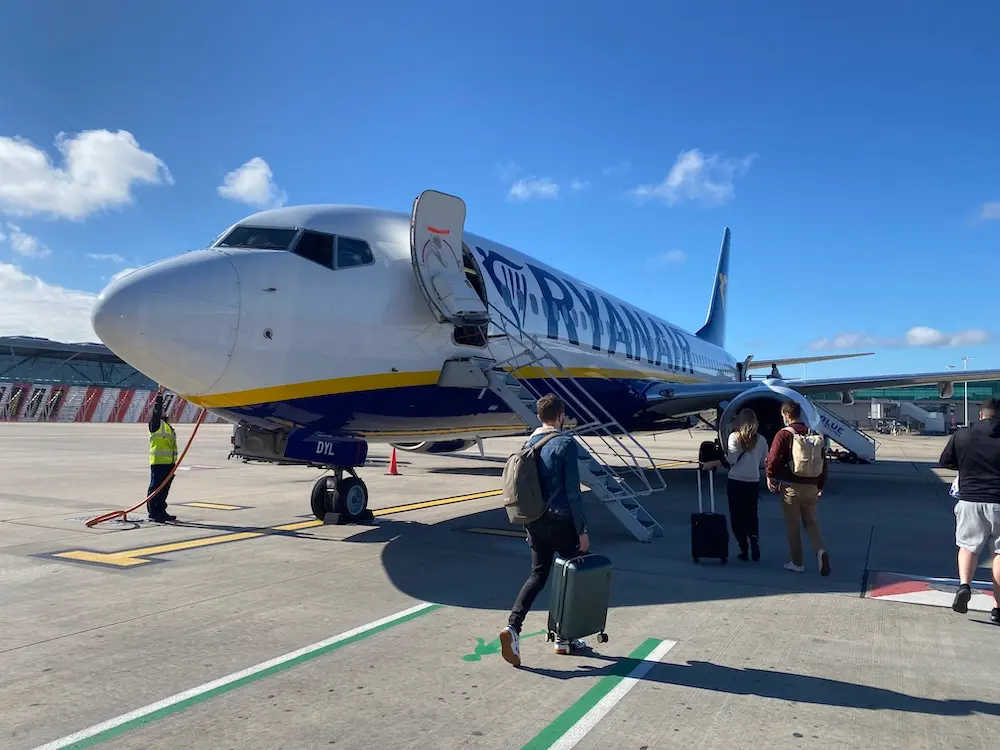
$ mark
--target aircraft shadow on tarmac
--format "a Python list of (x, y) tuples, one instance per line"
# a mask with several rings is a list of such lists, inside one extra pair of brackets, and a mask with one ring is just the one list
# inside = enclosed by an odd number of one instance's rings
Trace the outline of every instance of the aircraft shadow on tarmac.
[[(789, 556), (779, 499), (762, 489), (759, 510), (763, 558), (759, 563), (739, 561), (732, 537), (728, 565), (710, 559), (694, 565), (690, 552), (690, 514), (696, 509), (695, 478), (692, 470), (669, 472), (667, 494), (642, 501), (664, 528), (664, 535), (647, 544), (636, 542), (595, 499), (587, 502), (592, 551), (608, 555), (614, 566), (611, 607), (627, 607), (803, 593), (832, 592), (860, 596), (870, 569), (945, 576), (954, 574), (954, 520), (947, 482), (905, 461), (894, 467), (849, 467), (832, 478), (820, 506), (820, 522), (835, 569), (831, 577), (819, 577), (815, 556), (803, 532), (806, 574), (794, 574), (782, 569)], [(386, 575), (397, 589), (419, 600), (466, 608), (504, 610), (509, 607), (530, 569), (530, 552), (518, 526), (510, 525), (498, 499), (494, 508), (432, 524), (381, 518), (375, 526), (361, 527), (345, 543), (385, 543), (381, 558)], [(717, 510), (728, 514), (724, 475), (717, 482)], [(533, 608), (547, 607), (550, 585), (546, 586)], [(475, 533), (477, 529), (493, 530), (494, 534)]]
[[(895, 711), (942, 716), (968, 716), (976, 713), (1000, 716), (1000, 705), (978, 700), (921, 698), (886, 689), (812, 676), (754, 668), (735, 668), (702, 661), (689, 661), (684, 664), (657, 663), (640, 679), (646, 682), (687, 687), (735, 695), (752, 695), (786, 701), (846, 708)], [(626, 676), (640, 664), (638, 660), (622, 657), (604, 668), (581, 664), (577, 669), (564, 671), (521, 666), (522, 670), (557, 679), (593, 678), (610, 675)]]

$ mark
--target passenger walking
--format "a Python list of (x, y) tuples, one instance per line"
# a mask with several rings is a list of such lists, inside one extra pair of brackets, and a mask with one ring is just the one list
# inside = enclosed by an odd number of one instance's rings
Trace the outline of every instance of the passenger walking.
[[(958, 471), (958, 499), (954, 508), (956, 520), (956, 539), (960, 585), (952, 606), (955, 612), (966, 614), (971, 596), (971, 584), (980, 556), (988, 544), (992, 556), (993, 599), (1000, 605), (1000, 412), (997, 401), (991, 398), (985, 401), (980, 411), (980, 422), (968, 428), (960, 429), (952, 435), (940, 457), (939, 463), (942, 467)], [(993, 623), (1000, 624), (1000, 609), (994, 607), (989, 618)]]
[(821, 575), (828, 576), (832, 570), (819, 525), (817, 505), (823, 491), (828, 471), (828, 464), (825, 454), (825, 440), (821, 435), (812, 434), (802, 420), (802, 408), (796, 401), (788, 401), (781, 406), (781, 417), (785, 426), (775, 435), (766, 462), (767, 485), (771, 492), (781, 495), (791, 561), (785, 564), (785, 569), (796, 572), (804, 572), (802, 542), (800, 525), (805, 528), (817, 556)]
[[(519, 592), (509, 616), (508, 624), (500, 634), (501, 649), (504, 660), (516, 667), (520, 666), (519, 637), (524, 619), (547, 582), (556, 554), (567, 560), (588, 551), (589, 540), (580, 487), (578, 447), (573, 437), (563, 432), (565, 425), (565, 409), (563, 401), (551, 393), (537, 400), (537, 414), (542, 424), (529, 438), (526, 445), (534, 445), (549, 436), (539, 450), (537, 464), (538, 478), (547, 506), (545, 512), (536, 520), (526, 524), (527, 542), (531, 550), (531, 573)], [(569, 654), (572, 647), (582, 645), (557, 638), (554, 651), (559, 654)]]
[(169, 475), (169, 480), (156, 494), (148, 499), (148, 516), (151, 521), (162, 523), (176, 521), (176, 516), (167, 513), (167, 497), (174, 478), (171, 474), (177, 461), (177, 445), (176, 432), (163, 413), (163, 396), (164, 390), (161, 385), (157, 391), (151, 416), (148, 424), (149, 434), (150, 481), (147, 496), (151, 495)]
[(727, 492), (732, 532), (740, 549), (739, 560), (748, 561), (752, 555), (754, 561), (760, 561), (758, 510), (760, 471), (768, 454), (768, 445), (766, 439), (758, 433), (759, 425), (758, 418), (753, 410), (744, 407), (737, 416), (733, 430), (728, 439), (728, 453), (723, 462), (728, 467)]

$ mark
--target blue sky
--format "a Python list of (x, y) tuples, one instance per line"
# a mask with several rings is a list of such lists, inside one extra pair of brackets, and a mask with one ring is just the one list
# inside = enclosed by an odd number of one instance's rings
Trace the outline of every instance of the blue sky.
[[(4, 3), (0, 12), (0, 232), (0, 334), (24, 332), (70, 339), (83, 327), (91, 299), (115, 272), (202, 245), (261, 203), (344, 202), (408, 210), (415, 195), (430, 187), (462, 195), (468, 204), (468, 229), (516, 247), (691, 330), (703, 321), (723, 227), (733, 230), (728, 348), (736, 355), (792, 356), (823, 348), (879, 351), (878, 357), (811, 366), (808, 375), (938, 370), (970, 354), (972, 368), (1000, 367), (990, 289), (1000, 236), (1000, 61), (998, 16), (991, 2), (844, 2), (822, 8), (801, 2), (618, 3), (568, 3), (338, 3), (174, 2), (151, 9), (134, 3)], [(233, 189), (220, 191), (228, 175), (249, 164)]]

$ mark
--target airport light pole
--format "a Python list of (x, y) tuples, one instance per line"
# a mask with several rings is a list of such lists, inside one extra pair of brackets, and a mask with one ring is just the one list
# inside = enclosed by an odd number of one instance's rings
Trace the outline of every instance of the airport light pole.
[[(965, 394), (965, 427), (969, 426), (968, 396), (968, 381), (965, 381), (964, 386)], [(967, 364), (971, 357), (967, 356), (962, 357), (964, 366), (963, 369), (967, 371)]]

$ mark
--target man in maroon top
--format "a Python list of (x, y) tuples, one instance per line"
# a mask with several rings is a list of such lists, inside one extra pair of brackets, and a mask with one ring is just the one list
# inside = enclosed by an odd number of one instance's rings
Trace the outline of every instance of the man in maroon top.
[(766, 462), (766, 473), (768, 488), (771, 492), (782, 496), (782, 508), (786, 525), (791, 561), (784, 566), (787, 570), (804, 573), (802, 541), (800, 525), (805, 528), (817, 556), (821, 575), (828, 576), (831, 571), (830, 561), (819, 526), (817, 516), (817, 504), (827, 478), (828, 464), (824, 456), (821, 474), (816, 477), (806, 477), (793, 474), (792, 459), (793, 434), (805, 435), (810, 431), (802, 421), (802, 407), (796, 402), (790, 401), (782, 404), (781, 415), (785, 428), (778, 431), (772, 443)]

